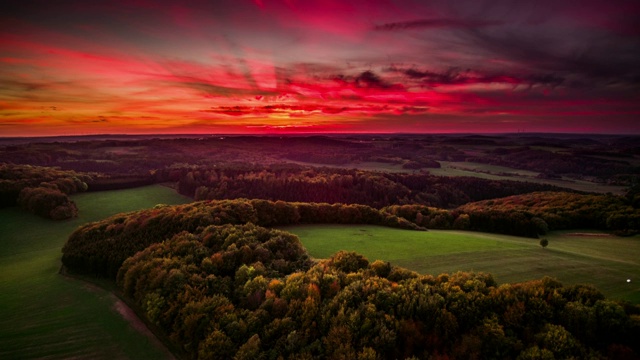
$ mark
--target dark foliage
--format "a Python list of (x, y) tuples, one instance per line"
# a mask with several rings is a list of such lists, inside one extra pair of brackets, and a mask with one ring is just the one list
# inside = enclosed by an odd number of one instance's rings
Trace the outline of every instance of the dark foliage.
[[(518, 216), (529, 217), (531, 223), (536, 222), (538, 227), (544, 228), (545, 224), (548, 230), (591, 228), (611, 231), (623, 235), (630, 235), (640, 232), (640, 209), (634, 208), (622, 197), (610, 195), (596, 195), (555, 192), (541, 192), (484, 201), (463, 205), (456, 210), (471, 216), (471, 229), (475, 229), (473, 217), (485, 217), (497, 212), (504, 214), (504, 220)], [(498, 221), (495, 226), (503, 226)], [(543, 234), (547, 231), (539, 231), (538, 234)]]
[(640, 209), (632, 207), (625, 198), (611, 195), (597, 195), (560, 192), (536, 192), (526, 194), (465, 204), (453, 210), (440, 209), (421, 205), (396, 205), (383, 208), (384, 212), (402, 217), (420, 226), (435, 229), (451, 229), (470, 230), (515, 235), (535, 238), (552, 230), (590, 228), (611, 231), (620, 235), (631, 235), (640, 232)]
[(37, 215), (55, 220), (61, 220), (76, 217), (78, 211), (74, 202), (70, 200), (68, 196), (60, 191), (56, 188), (52, 188), (41, 186), (34, 188), (24, 188), (20, 193), (18, 199), (18, 204), (23, 208)]
[(640, 322), (629, 314), (640, 310), (636, 307), (626, 309), (617, 303), (607, 300), (594, 288), (583, 286), (564, 287), (550, 278), (518, 284), (498, 286), (487, 274), (458, 273), (450, 275), (424, 276), (377, 261), (372, 263), (356, 253), (340, 252), (327, 260), (312, 264), (297, 238), (290, 234), (249, 225), (237, 226), (209, 226), (193, 233), (181, 233), (166, 241), (152, 245), (125, 261), (118, 274), (118, 285), (137, 305), (149, 321), (155, 324), (191, 358), (223, 359), (326, 359), (474, 358), (479, 359), (600, 358), (624, 355), (633, 358), (638, 355), (637, 339), (640, 335)]
[(88, 224), (78, 229), (72, 234), (63, 248), (62, 262), (69, 270), (92, 275), (114, 277), (124, 260), (152, 244), (161, 242), (183, 231), (193, 232), (200, 228), (211, 225), (252, 223), (262, 226), (269, 226), (308, 223), (363, 224), (374, 224), (409, 229), (422, 229), (411, 222), (363, 205), (357, 205), (275, 202), (263, 200), (240, 200), (206, 201), (176, 206), (156, 206), (155, 208), (126, 214), (119, 214), (98, 222)]
[(150, 172), (167, 168), (177, 164), (212, 165), (236, 161), (264, 164), (270, 164), (290, 160), (314, 164), (338, 165), (358, 167), (360, 162), (378, 162), (396, 164), (407, 169), (420, 169), (440, 166), (442, 161), (487, 163), (538, 172), (544, 177), (552, 178), (563, 177), (630, 186), (640, 175), (640, 167), (634, 165), (633, 158), (638, 152), (638, 137), (594, 136), (588, 139), (562, 135), (520, 136), (500, 136), (484, 137), (460, 135), (400, 135), (396, 136), (360, 135), (341, 137), (311, 136), (307, 137), (285, 136), (185, 136), (181, 138), (166, 136), (120, 136), (71, 138), (39, 143), (21, 144), (17, 143), (0, 149), (0, 162), (46, 166), (56, 166), (65, 169), (87, 172), (98, 172), (118, 177), (124, 175), (147, 176)]
[[(570, 154), (564, 153), (559, 153), (543, 150), (538, 150), (527, 147), (511, 149), (499, 148), (493, 151), (494, 156), (486, 156), (470, 158), (468, 161), (478, 162), (529, 170), (535, 171), (552, 176), (558, 174), (568, 174), (573, 175), (578, 178), (582, 176), (590, 176), (602, 179), (606, 179), (611, 177), (616, 174), (627, 173), (640, 174), (640, 169), (630, 166), (629, 162), (622, 160), (617, 160), (603, 159), (593, 155), (603, 155), (603, 151), (590, 151), (578, 150)], [(614, 154), (604, 153), (609, 157), (618, 157)]]
[(31, 212), (40, 216), (57, 220), (65, 219), (77, 216), (77, 209), (75, 204), (69, 199), (68, 195), (88, 190), (86, 182), (91, 180), (90, 175), (77, 173), (73, 171), (64, 171), (57, 168), (53, 168), (25, 165), (0, 164), (0, 207), (18, 205)]
[(561, 190), (555, 186), (524, 182), (500, 180), (491, 180), (469, 177), (440, 177), (423, 174), (407, 174), (371, 172), (356, 170), (322, 168), (318, 169), (285, 164), (278, 164), (267, 167), (246, 165), (242, 166), (190, 167), (157, 172), (156, 175), (167, 180), (179, 178), (178, 188), (181, 193), (199, 200), (247, 198), (256, 198), (272, 200), (362, 204), (378, 208), (391, 205), (404, 204), (418, 204), (446, 208), (454, 207), (470, 202), (538, 191)]

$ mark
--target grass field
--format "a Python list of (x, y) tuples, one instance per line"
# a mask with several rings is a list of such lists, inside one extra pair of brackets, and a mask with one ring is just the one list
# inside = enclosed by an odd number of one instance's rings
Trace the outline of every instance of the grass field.
[(587, 236), (565, 232), (556, 232), (547, 236), (550, 245), (544, 249), (539, 246), (538, 240), (518, 237), (471, 232), (434, 230), (422, 232), (364, 225), (302, 225), (282, 228), (299, 236), (310, 255), (316, 258), (326, 258), (340, 250), (355, 251), (364, 255), (371, 261), (379, 259), (425, 274), (451, 273), (458, 271), (490, 272), (499, 283), (517, 282), (541, 278), (546, 275), (556, 278), (565, 284), (593, 284), (608, 297), (640, 303), (640, 237), (620, 238), (603, 235)]
[(72, 197), (79, 207), (79, 218), (60, 222), (44, 219), (15, 208), (0, 209), (0, 359), (25, 359), (38, 358), (57, 359), (70, 358), (105, 359), (159, 359), (168, 357), (164, 352), (135, 330), (114, 309), (116, 298), (106, 291), (58, 274), (60, 266), (61, 248), (72, 231), (83, 223), (98, 220), (116, 213), (151, 207), (158, 203), (175, 204), (189, 201), (168, 188), (160, 186), (149, 186), (141, 188), (116, 191), (78, 194)]

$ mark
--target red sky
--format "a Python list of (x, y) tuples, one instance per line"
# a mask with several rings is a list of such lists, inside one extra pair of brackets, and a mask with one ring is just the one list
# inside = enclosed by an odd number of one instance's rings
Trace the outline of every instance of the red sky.
[(541, 132), (640, 133), (640, 3), (634, 0), (446, 1), (243, 0), (223, 1), (136, 1), (20, 0), (0, 4), (0, 136), (28, 136), (135, 133), (409, 132)]

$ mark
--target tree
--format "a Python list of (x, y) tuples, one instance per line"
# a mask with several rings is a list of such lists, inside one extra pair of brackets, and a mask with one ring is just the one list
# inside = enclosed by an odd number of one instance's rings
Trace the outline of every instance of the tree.
[[(204, 342), (200, 343), (200, 347), (198, 352), (199, 358), (214, 359), (230, 359), (236, 351), (235, 345), (225, 333), (219, 330), (216, 330), (208, 335)], [(256, 343), (252, 342), (253, 343), (243, 350), (250, 352), (250, 347)]]
[(246, 343), (239, 348), (234, 358), (236, 360), (254, 360), (264, 358), (260, 352), (261, 342), (260, 338), (258, 334), (254, 334)]
[(540, 243), (539, 241), (541, 247), (546, 248), (548, 246), (549, 242), (546, 238), (544, 238), (540, 240)]

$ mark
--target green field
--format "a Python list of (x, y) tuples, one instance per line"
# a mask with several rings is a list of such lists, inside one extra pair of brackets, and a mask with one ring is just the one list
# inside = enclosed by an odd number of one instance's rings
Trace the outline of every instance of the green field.
[(58, 274), (62, 247), (70, 233), (81, 224), (101, 219), (116, 213), (151, 207), (159, 203), (173, 204), (189, 202), (186, 198), (165, 187), (156, 185), (136, 189), (78, 194), (72, 197), (79, 207), (79, 218), (58, 222), (41, 218), (15, 208), (0, 209), (0, 359), (55, 358), (127, 359), (164, 359), (169, 355), (137, 331), (114, 309), (117, 298), (107, 291)]
[(556, 232), (547, 236), (550, 245), (544, 249), (539, 246), (538, 240), (509, 236), (470, 232), (433, 230), (422, 232), (364, 225), (302, 225), (282, 228), (299, 236), (313, 258), (326, 258), (340, 250), (355, 251), (364, 255), (371, 261), (379, 259), (425, 274), (436, 274), (463, 271), (490, 272), (499, 283), (517, 282), (541, 278), (546, 275), (556, 278), (565, 284), (592, 283), (608, 297), (640, 303), (640, 237), (626, 238), (611, 237), (604, 234), (595, 236), (573, 235), (567, 232)]

